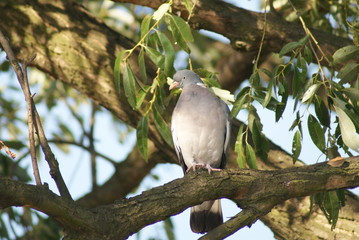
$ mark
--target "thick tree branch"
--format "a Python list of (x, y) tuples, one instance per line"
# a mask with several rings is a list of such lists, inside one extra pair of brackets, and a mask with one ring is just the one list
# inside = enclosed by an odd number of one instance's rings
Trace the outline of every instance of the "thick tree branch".
[[(192, 172), (183, 178), (175, 180), (160, 187), (154, 188), (135, 197), (122, 200), (116, 203), (91, 210), (85, 210), (74, 203), (60, 198), (45, 188), (28, 185), (7, 179), (0, 180), (0, 207), (19, 206), (27, 205), (51, 216), (61, 223), (69, 234), (69, 239), (84, 239), (78, 234), (74, 237), (72, 231), (81, 229), (93, 232), (96, 237), (101, 236), (105, 239), (123, 239), (138, 231), (149, 224), (162, 220), (170, 216), (181, 212), (188, 207), (192, 206), (207, 200), (226, 197), (233, 200), (243, 209), (255, 208), (262, 211), (291, 198), (300, 197), (323, 191), (333, 190), (343, 188), (351, 188), (359, 186), (359, 157), (346, 158), (339, 167), (333, 167), (326, 163), (322, 163), (308, 166), (270, 171), (265, 171), (246, 169), (234, 171), (223, 171), (209, 175), (206, 171)], [(245, 217), (243, 223), (252, 223)], [(236, 224), (241, 227), (245, 224)]]
[[(194, 29), (203, 29), (215, 32), (230, 39), (232, 46), (241, 51), (257, 51), (260, 45), (263, 30), (265, 25), (264, 14), (243, 9), (223, 1), (209, 0), (192, 0), (196, 5), (190, 19), (190, 23)], [(297, 41), (306, 35), (305, 31), (299, 23), (292, 23), (285, 21), (282, 17), (270, 11), (267, 15), (267, 24), (264, 44), (263, 55), (271, 52), (278, 53), (285, 44), (293, 41)], [(352, 40), (336, 36), (336, 35), (315, 29), (310, 29), (313, 35), (319, 43), (326, 57), (331, 57), (335, 51), (342, 47), (352, 44)], [(163, 0), (150, 1), (144, 0), (113, 0), (116, 2), (124, 2), (156, 8), (167, 1)], [(174, 2), (173, 10), (187, 20), (189, 14), (180, 0)], [(322, 64), (328, 66), (330, 63), (322, 61)], [(318, 57), (321, 58), (322, 54), (318, 51)]]

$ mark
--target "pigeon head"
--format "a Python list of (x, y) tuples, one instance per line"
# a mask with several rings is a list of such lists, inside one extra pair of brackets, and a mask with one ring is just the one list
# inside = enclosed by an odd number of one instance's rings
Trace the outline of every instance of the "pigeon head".
[(177, 72), (176, 72), (172, 79), (174, 80), (169, 89), (178, 88), (184, 88), (188, 86), (196, 84), (200, 84), (203, 85), (203, 83), (199, 76), (195, 73), (193, 71), (187, 70), (181, 70)]

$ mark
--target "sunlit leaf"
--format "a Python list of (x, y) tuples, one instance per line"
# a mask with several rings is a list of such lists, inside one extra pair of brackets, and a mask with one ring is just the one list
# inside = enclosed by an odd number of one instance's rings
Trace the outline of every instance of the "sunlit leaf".
[(215, 87), (211, 87), (210, 90), (211, 91), (217, 96), (223, 100), (226, 104), (233, 103), (234, 101), (234, 96), (230, 91), (223, 89)]
[(340, 131), (341, 133), (344, 144), (354, 151), (359, 152), (359, 136), (356, 131), (355, 125), (346, 113), (339, 105), (336, 101), (334, 107), (337, 113), (339, 120)]
[(154, 13), (152, 17), (153, 19), (157, 21), (161, 20), (165, 13), (167, 13), (170, 8), (171, 5), (169, 3), (165, 3), (159, 6), (159, 7)]
[(316, 92), (320, 85), (321, 84), (316, 83), (316, 84), (311, 85), (304, 94), (302, 100), (303, 103), (307, 101), (311, 98), (313, 97), (313, 96)]
[(301, 151), (302, 146), (301, 143), (301, 135), (299, 130), (297, 130), (293, 137), (292, 146), (292, 151), (293, 165), (297, 161)]
[(143, 116), (138, 123), (136, 135), (137, 137), (137, 145), (139, 150), (146, 161), (148, 160), (148, 135), (147, 137), (148, 131), (148, 115), (144, 116)]
[(310, 114), (308, 117), (308, 128), (310, 136), (313, 142), (317, 147), (318, 149), (324, 153), (325, 153), (325, 140), (324, 131), (322, 127), (320, 125), (318, 121), (314, 116)]

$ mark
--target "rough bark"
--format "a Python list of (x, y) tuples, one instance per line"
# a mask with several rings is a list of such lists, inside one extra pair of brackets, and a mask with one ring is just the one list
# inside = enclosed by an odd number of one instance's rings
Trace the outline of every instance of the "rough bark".
[[(130, 108), (123, 93), (117, 94), (114, 89), (113, 76), (113, 66), (116, 55), (121, 49), (133, 47), (133, 43), (114, 31), (98, 20), (77, 4), (70, 1), (58, 1), (49, 3), (48, 1), (33, 1), (29, 6), (25, 0), (1, 1), (0, 6), (0, 14), (4, 23), (0, 26), (2, 31), (8, 36), (12, 45), (15, 49), (18, 59), (25, 59), (34, 52), (38, 53), (34, 65), (54, 78), (64, 82), (108, 109), (112, 113), (126, 123), (135, 127), (139, 118), (138, 114)], [(319, 218), (323, 219), (323, 215), (311, 216), (307, 221), (290, 221), (292, 215), (286, 214), (293, 209), (293, 204), (279, 205), (276, 215), (273, 211), (261, 219), (273, 229), (277, 235), (287, 239), (293, 233), (295, 228), (306, 233), (310, 231), (319, 232), (319, 228), (325, 227), (323, 231), (330, 234), (330, 228), (325, 225), (325, 221), (319, 221), (322, 225), (312, 223)], [(155, 162), (174, 162), (176, 158), (173, 150), (166, 145), (151, 124), (150, 131), (150, 138), (155, 144), (153, 148)], [(259, 164), (264, 169), (279, 169), (293, 166), (291, 158), (278, 147), (272, 145), (267, 162)], [(219, 14), (218, 9), (231, 12), (216, 16), (224, 18), (230, 13), (235, 14), (225, 24), (239, 24), (239, 21), (233, 22), (234, 17), (240, 17), (242, 11), (224, 4), (225, 10), (220, 7), (221, 3), (214, 6), (213, 12)], [(350, 210), (359, 208), (359, 201), (354, 196), (348, 196), (348, 208), (344, 208), (341, 213), (341, 217), (352, 216)], [(99, 200), (98, 193), (90, 193), (82, 203), (87, 206), (107, 203)], [(355, 211), (353, 218), (349, 218), (353, 223), (351, 229), (337, 227), (336, 231), (350, 233), (354, 230), (359, 218), (359, 211)], [(330, 35), (331, 41), (324, 41), (332, 44), (327, 50), (338, 48), (347, 44), (347, 40), (334, 41), (337, 37)], [(114, 190), (111, 186), (120, 179), (131, 180), (123, 175), (127, 173), (124, 169), (121, 174), (113, 177), (104, 188)], [(141, 179), (151, 167), (140, 164), (143, 174), (130, 186), (137, 186)], [(116, 198), (122, 195), (114, 195), (107, 196), (106, 201), (112, 202)], [(243, 16), (259, 17), (258, 21), (262, 21), (259, 14), (247, 13)], [(198, 8), (195, 13), (199, 22), (202, 11)], [(279, 220), (278, 224), (271, 224), (273, 216)], [(133, 157), (134, 166), (139, 166), (135, 159), (142, 161), (142, 159)], [(299, 204), (307, 205), (307, 201), (301, 199)], [(241, 26), (232, 25), (232, 29), (236, 29)], [(280, 41), (290, 41), (294, 38), (294, 34), (290, 39)], [(276, 228), (280, 224), (287, 228)], [(214, 2), (210, 1), (208, 6), (213, 6)], [(128, 188), (121, 193), (126, 195)], [(133, 66), (136, 71), (136, 65), (133, 60)], [(280, 47), (285, 42), (279, 42)], [(188, 207), (192, 202), (186, 202)], [(156, 3), (156, 1), (147, 1), (151, 3)], [(133, 174), (132, 170), (126, 174)], [(150, 77), (154, 72), (149, 72)], [(129, 160), (128, 167), (132, 164)], [(205, 27), (203, 22), (200, 26)]]
[[(229, 198), (236, 202), (243, 210), (254, 208), (261, 214), (265, 214), (274, 206), (288, 199), (306, 196), (318, 192), (338, 189), (355, 187), (359, 185), (359, 157), (354, 157), (343, 160), (339, 165), (334, 167), (326, 163), (271, 171), (244, 169), (235, 171), (231, 170), (217, 172), (210, 175), (204, 170), (187, 174), (184, 178), (178, 179), (159, 187), (154, 188), (135, 197), (121, 200), (113, 204), (107, 205), (92, 209), (86, 209), (75, 203), (60, 197), (53, 193), (45, 187), (30, 185), (8, 179), (2, 178), (0, 182), (0, 208), (11, 206), (27, 206), (46, 213), (64, 226), (69, 239), (99, 239), (123, 239), (138, 231), (145, 226), (164, 219), (171, 215), (178, 214), (188, 207), (198, 204), (206, 200), (221, 198)], [(359, 237), (359, 231), (352, 230), (350, 237)], [(220, 228), (225, 228), (227, 223)]]

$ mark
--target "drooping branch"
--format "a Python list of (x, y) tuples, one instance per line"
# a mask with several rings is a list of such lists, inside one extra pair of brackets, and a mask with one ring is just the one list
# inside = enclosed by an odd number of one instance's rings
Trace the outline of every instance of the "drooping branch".
[[(326, 163), (322, 163), (308, 166), (270, 171), (265, 171), (246, 169), (233, 171), (223, 171), (209, 175), (206, 171), (192, 172), (183, 178), (173, 181), (160, 187), (154, 188), (135, 197), (119, 201), (113, 204), (90, 210), (85, 210), (74, 203), (60, 198), (46, 189), (20, 183), (4, 178), (0, 182), (0, 207), (17, 206), (27, 205), (40, 211), (44, 212), (53, 217), (63, 225), (70, 239), (75, 239), (73, 230), (84, 229), (90, 229), (96, 237), (101, 236), (107, 239), (123, 239), (138, 231), (149, 224), (162, 220), (170, 216), (181, 212), (188, 207), (192, 206), (207, 200), (226, 197), (233, 200), (243, 209), (255, 208), (260, 210), (271, 208), (287, 199), (304, 196), (323, 191), (345, 188), (351, 188), (359, 186), (359, 157), (346, 158), (338, 167), (333, 167)], [(76, 239), (84, 239), (76, 233)], [(243, 218), (243, 221), (248, 221), (248, 218)], [(75, 222), (81, 225), (71, 225)], [(239, 227), (244, 225), (236, 223)]]

